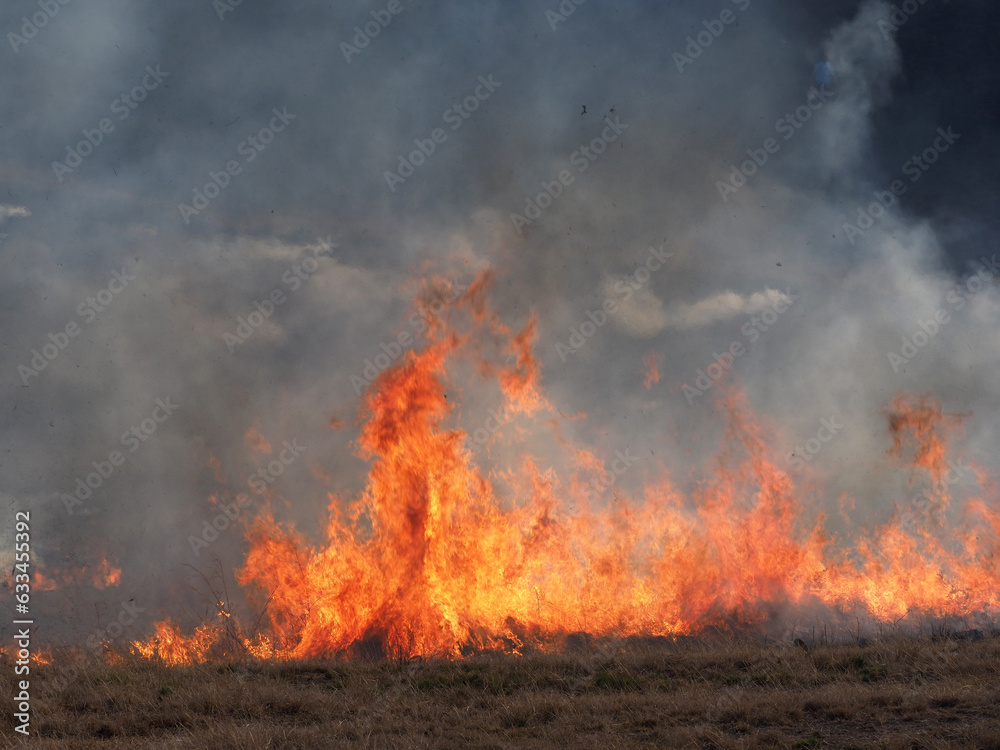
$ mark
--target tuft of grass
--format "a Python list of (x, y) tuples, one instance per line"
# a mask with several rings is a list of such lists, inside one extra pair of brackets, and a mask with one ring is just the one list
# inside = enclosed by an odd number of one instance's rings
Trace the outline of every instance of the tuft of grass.
[(808, 736), (810, 737), (803, 738), (797, 741), (793, 746), (795, 748), (801, 748), (802, 750), (806, 750), (810, 748), (820, 748), (822, 745), (821, 740), (815, 736)]
[(620, 672), (614, 672), (602, 670), (596, 673), (593, 679), (593, 686), (598, 690), (608, 690), (625, 692), (642, 690), (642, 683), (634, 677), (626, 673)]

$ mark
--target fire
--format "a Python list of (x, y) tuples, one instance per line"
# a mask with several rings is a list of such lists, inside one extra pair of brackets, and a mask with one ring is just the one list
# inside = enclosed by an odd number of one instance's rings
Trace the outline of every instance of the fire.
[[(960, 524), (952, 527), (930, 512), (904, 525), (901, 511), (882, 527), (836, 543), (825, 530), (825, 516), (810, 511), (810, 498), (775, 461), (764, 438), (765, 430), (736, 388), (721, 398), (728, 423), (724, 447), (694, 495), (682, 497), (666, 475), (649, 480), (638, 497), (610, 503), (592, 498), (589, 481), (605, 467), (599, 458), (556, 435), (551, 451), (566, 449), (570, 468), (563, 470), (557, 458), (523, 455), (516, 465), (484, 474), (466, 448), (466, 433), (453, 423), (457, 407), (449, 398), (456, 372), (467, 366), (498, 387), (507, 412), (544, 426), (557, 412), (541, 391), (539, 367), (531, 352), (536, 321), (513, 333), (490, 312), (485, 302), (490, 280), (486, 275), (455, 300), (448, 321), (433, 316), (425, 348), (409, 352), (374, 381), (364, 397), (359, 450), (372, 463), (365, 490), (345, 507), (331, 494), (323, 543), (317, 545), (265, 509), (245, 530), (250, 549), (236, 577), (266, 613), (266, 635), (245, 636), (227, 616), (186, 636), (171, 622), (160, 622), (152, 639), (132, 645), (139, 654), (177, 664), (206, 660), (226, 639), (256, 658), (300, 658), (364, 652), (400, 657), (431, 655), (455, 657), (474, 649), (547, 648), (574, 631), (617, 636), (694, 634), (714, 627), (757, 628), (783, 615), (895, 622), (908, 617), (968, 616), (1000, 610), (1000, 517), (996, 496), (963, 499)], [(915, 480), (930, 480), (935, 508), (948, 509), (953, 499), (944, 480), (949, 438), (963, 417), (945, 414), (929, 396), (901, 395), (885, 412), (892, 444), (887, 457)], [(840, 512), (848, 518), (855, 499), (841, 498)], [(448, 297), (439, 284), (427, 299)]]
[[(203, 663), (215, 659), (230, 659), (236, 656), (263, 659), (288, 658), (289, 654), (285, 651), (275, 647), (266, 636), (258, 634), (253, 637), (243, 637), (239, 624), (229, 620), (231, 616), (223, 602), (218, 602), (218, 622), (202, 623), (191, 636), (185, 636), (177, 625), (168, 621), (155, 624), (155, 634), (145, 641), (130, 643), (130, 650), (133, 654), (149, 659), (156, 659), (171, 665)], [(120, 654), (109, 651), (109, 658), (122, 658)]]
[(261, 453), (270, 453), (272, 449), (269, 443), (260, 433), (258, 427), (254, 426), (247, 431), (244, 437), (245, 444), (251, 449)]
[(659, 370), (660, 355), (654, 349), (645, 354), (642, 359), (644, 376), (643, 385), (648, 390), (660, 381), (661, 376)]
[(158, 658), (169, 664), (191, 664), (205, 661), (213, 645), (219, 641), (221, 636), (219, 629), (209, 624), (200, 625), (192, 636), (184, 636), (177, 625), (167, 622), (156, 623), (154, 636), (144, 642), (132, 644), (135, 652), (146, 658)]
[(99, 590), (119, 586), (121, 578), (121, 568), (113, 565), (105, 558), (96, 566), (85, 565), (77, 569), (48, 571), (39, 570), (34, 573), (33, 588), (38, 591), (51, 591), (66, 585), (81, 584), (89, 585)]
[(29, 656), (32, 662), (38, 665), (47, 665), (52, 663), (53, 659), (51, 652), (43, 650), (37, 653), (33, 653)]

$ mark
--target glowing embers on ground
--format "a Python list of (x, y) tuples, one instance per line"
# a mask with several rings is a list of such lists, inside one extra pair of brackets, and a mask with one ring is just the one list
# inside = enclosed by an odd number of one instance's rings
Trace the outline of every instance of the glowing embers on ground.
[[(995, 497), (965, 500), (963, 527), (953, 528), (927, 517), (908, 529), (897, 519), (847, 545), (829, 540), (822, 514), (808, 510), (815, 505), (772, 460), (755, 415), (736, 390), (721, 400), (729, 424), (718, 460), (692, 497), (682, 497), (664, 477), (648, 484), (641, 498), (600, 507), (588, 501), (587, 481), (601, 462), (592, 453), (552, 440), (569, 454), (572, 471), (542, 468), (543, 459), (524, 453), (513, 467), (484, 476), (467, 449), (466, 434), (452, 424), (454, 405), (445, 395), (456, 370), (467, 365), (498, 385), (508, 411), (543, 425), (557, 413), (539, 389), (538, 368), (531, 351), (535, 322), (513, 333), (486, 306), (489, 276), (478, 279), (429, 329), (426, 345), (382, 373), (364, 395), (359, 451), (372, 462), (365, 490), (345, 508), (332, 498), (324, 543), (316, 546), (265, 511), (245, 529), (250, 551), (236, 577), (266, 615), (264, 634), (248, 638), (232, 623), (206, 624), (187, 637), (171, 622), (158, 623), (156, 636), (133, 646), (138, 653), (178, 664), (239, 652), (260, 658), (294, 658), (367, 652), (391, 656), (458, 655), (473, 649), (547, 648), (574, 631), (613, 636), (692, 634), (720, 625), (752, 627), (793, 611), (894, 621), (907, 616), (961, 616), (998, 610), (1000, 517)], [(940, 509), (951, 503), (943, 477), (948, 435), (957, 421), (928, 398), (903, 395), (892, 403), (886, 413), (892, 445), (886, 461), (929, 478)], [(424, 304), (449, 292), (432, 285)], [(510, 490), (500, 495), (497, 478)]]

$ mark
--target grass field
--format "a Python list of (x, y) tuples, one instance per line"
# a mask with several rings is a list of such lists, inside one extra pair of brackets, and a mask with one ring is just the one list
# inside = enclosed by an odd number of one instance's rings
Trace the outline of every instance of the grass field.
[[(579, 641), (574, 651), (516, 657), (488, 654), (457, 661), (350, 661), (218, 664), (173, 668), (130, 659), (114, 666), (94, 660), (72, 667), (68, 656), (32, 670), (33, 737), (26, 741), (13, 732), (11, 710), (5, 710), (0, 728), (5, 746), (49, 748), (214, 748), (221, 750), (268, 748), (627, 748), (1000, 748), (1000, 637), (987, 636), (981, 639), (887, 639), (864, 645), (817, 645), (632, 641), (597, 644)], [(2, 694), (15, 696), (13, 665), (2, 664)]]

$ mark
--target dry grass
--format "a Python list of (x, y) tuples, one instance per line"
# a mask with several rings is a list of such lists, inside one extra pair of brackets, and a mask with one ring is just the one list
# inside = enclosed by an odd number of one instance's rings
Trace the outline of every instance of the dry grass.
[[(589, 645), (572, 653), (510, 657), (484, 654), (461, 661), (250, 663), (173, 668), (131, 660), (114, 666), (94, 661), (84, 663), (66, 680), (69, 658), (32, 670), (33, 736), (27, 743), (14, 733), (10, 709), (4, 711), (0, 731), (5, 746), (49, 748), (213, 748), (221, 750), (268, 748), (697, 748), (1000, 748), (1000, 638), (988, 637), (977, 641), (891, 639), (867, 645), (826, 645), (808, 649), (792, 645), (639, 642)], [(13, 667), (1, 664), (0, 693), (13, 697)]]

